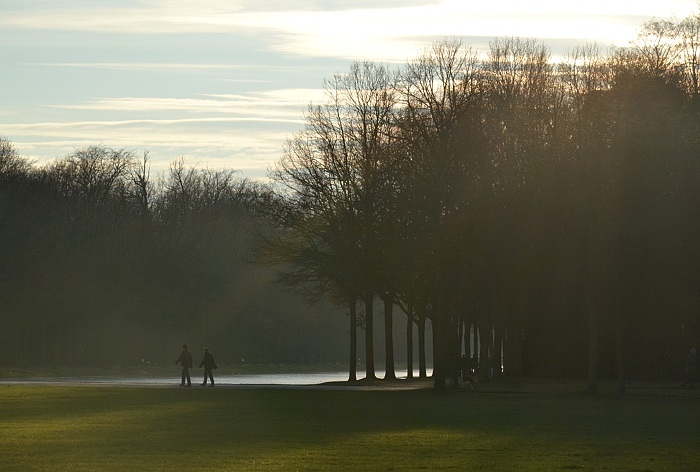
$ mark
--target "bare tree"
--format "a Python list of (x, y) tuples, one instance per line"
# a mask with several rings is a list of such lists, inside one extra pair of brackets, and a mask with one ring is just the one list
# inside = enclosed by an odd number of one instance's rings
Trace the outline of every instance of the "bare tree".
[(141, 160), (139, 161), (134, 160), (132, 167), (129, 171), (129, 178), (133, 187), (132, 195), (141, 213), (145, 217), (150, 217), (151, 206), (153, 205), (153, 199), (155, 192), (155, 187), (154, 183), (151, 179), (150, 172), (150, 161), (148, 156), (149, 152), (145, 151)]
[[(276, 246), (286, 248), (282, 253), (294, 267), (306, 267), (304, 280), (322, 286), (328, 281), (339, 297), (349, 304), (351, 316), (354, 312), (357, 299), (364, 300), (364, 320), (366, 343), (366, 374), (368, 379), (375, 379), (373, 340), (374, 300), (378, 277), (380, 257), (381, 224), (387, 220), (381, 209), (386, 196), (389, 156), (386, 151), (391, 135), (392, 114), (395, 101), (392, 75), (387, 67), (369, 62), (353, 63), (348, 75), (337, 75), (324, 83), (327, 102), (318, 106), (310, 106), (306, 117), (307, 127), (288, 143), (285, 155), (271, 174), (277, 185), (281, 204), (277, 219), (287, 228)], [(351, 354), (351, 380), (354, 375), (355, 354)], [(351, 334), (358, 322), (351, 317)]]
[(89, 146), (80, 149), (46, 167), (45, 174), (53, 182), (69, 203), (68, 211), (73, 215), (72, 219), (82, 225), (82, 236), (91, 237), (98, 231), (110, 231), (114, 229), (114, 224), (109, 224), (103, 217), (109, 219), (117, 213), (106, 211), (114, 203), (120, 205), (127, 186), (130, 171), (134, 163), (133, 152), (123, 149), (116, 150), (102, 146)]
[(32, 167), (32, 162), (29, 160), (24, 158), (17, 152), (12, 143), (12, 142), (5, 138), (0, 137), (0, 183), (5, 182), (28, 173)]
[(633, 43), (633, 47), (636, 51), (635, 55), (629, 57), (638, 59), (641, 66), (649, 72), (658, 76), (665, 76), (676, 73), (676, 65), (681, 57), (683, 43), (678, 39), (682, 38), (682, 33), (676, 22), (669, 20), (663, 20), (655, 19), (644, 24), (636, 42)]
[[(423, 298), (431, 307), (434, 344), (434, 385), (436, 390), (444, 390), (447, 376), (456, 376), (459, 344), (457, 337), (459, 318), (458, 303), (453, 294), (460, 292), (451, 290), (458, 281), (456, 275), (461, 258), (453, 250), (464, 246), (459, 243), (460, 235), (453, 229), (458, 226), (470, 196), (464, 189), (469, 188), (472, 172), (479, 162), (468, 123), (479, 115), (474, 109), (480, 105), (480, 72), (476, 52), (455, 41), (446, 41), (435, 44), (417, 59), (407, 64), (402, 71), (400, 85), (403, 116), (399, 122), (405, 149), (403, 153), (407, 163), (403, 176), (407, 190), (403, 193), (409, 205), (403, 210), (411, 212), (407, 218), (411, 236), (407, 242), (412, 246), (422, 246), (421, 255), (411, 268), (423, 285)], [(411, 281), (403, 286), (410, 291), (419, 288)], [(416, 295), (407, 293), (403, 295), (409, 299)]]
[(678, 26), (681, 49), (681, 61), (683, 73), (688, 90), (692, 97), (696, 100), (700, 95), (700, 15), (695, 15), (682, 20)]

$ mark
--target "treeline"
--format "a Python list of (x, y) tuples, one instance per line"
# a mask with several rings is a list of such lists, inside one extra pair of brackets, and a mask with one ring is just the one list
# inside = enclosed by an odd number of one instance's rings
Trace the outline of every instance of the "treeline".
[[(617, 376), (622, 390), (626, 377), (670, 379), (680, 374), (688, 347), (697, 344), (700, 315), (700, 120), (700, 17), (647, 23), (634, 44), (602, 55), (594, 44), (581, 46), (560, 61), (552, 61), (548, 48), (535, 40), (495, 39), (484, 57), (457, 41), (438, 42), (398, 70), (364, 61), (325, 81), (326, 100), (307, 109), (305, 128), (289, 140), (285, 153), (270, 175), (276, 188), (269, 214), (281, 230), (266, 241), (266, 262), (289, 265), (284, 280), (313, 294), (330, 294), (351, 312), (351, 349), (356, 348), (356, 324), (365, 327), (367, 376), (374, 377), (373, 328), (376, 301), (384, 302), (384, 325), (391, 327), (396, 306), (422, 334), (427, 319), (432, 326), (436, 388), (444, 388), (446, 378), (457, 374), (461, 354), (474, 355), (480, 373), (587, 378), (590, 391), (596, 391), (599, 376)], [(394, 376), (392, 329), (385, 330), (387, 378)], [(414, 343), (412, 329), (407, 331), (407, 344)]]
[[(295, 362), (348, 360), (351, 380), (357, 377), (355, 359), (362, 356), (369, 379), (375, 377), (375, 364), (386, 365), (386, 378), (395, 377), (395, 352), (406, 352), (409, 375), (415, 365), (424, 376), (431, 344), (436, 388), (458, 372), (462, 354), (474, 357), (479, 375), (586, 376), (595, 392), (599, 375), (638, 378), (672, 379), (680, 374), (688, 347), (697, 345), (700, 316), (700, 185), (700, 17), (675, 22), (655, 21), (644, 26), (637, 43), (604, 55), (593, 44), (580, 47), (556, 62), (542, 43), (515, 38), (495, 39), (484, 57), (459, 42), (439, 42), (397, 70), (371, 62), (354, 63), (348, 72), (325, 80), (326, 101), (308, 108), (305, 128), (292, 138), (270, 175), (271, 187), (240, 178), (233, 171), (198, 169), (176, 159), (165, 174), (152, 179), (148, 157), (100, 146), (86, 147), (43, 167), (22, 158), (7, 139), (0, 142), (0, 365), (135, 365), (143, 360), (169, 363), (182, 342), (212, 346), (221, 362)], [(331, 299), (342, 309), (310, 308), (274, 285), (275, 271), (312, 301)], [(375, 359), (375, 328), (382, 322), (383, 359)], [(405, 338), (396, 343), (394, 317), (408, 320)]]
[(342, 316), (328, 316), (328, 305), (308, 309), (301, 299), (284, 292), (274, 282), (274, 272), (250, 264), (251, 237), (256, 226), (255, 206), (262, 196), (261, 186), (228, 170), (213, 170), (186, 165), (182, 159), (174, 161), (163, 175), (151, 176), (148, 154), (139, 159), (133, 152), (98, 146), (85, 147), (48, 165), (39, 167), (20, 155), (8, 139), (0, 140), (0, 366), (135, 366), (144, 362), (171, 365), (184, 342), (191, 344), (196, 356), (204, 345), (211, 347), (220, 363), (277, 363), (336, 362), (347, 359)]

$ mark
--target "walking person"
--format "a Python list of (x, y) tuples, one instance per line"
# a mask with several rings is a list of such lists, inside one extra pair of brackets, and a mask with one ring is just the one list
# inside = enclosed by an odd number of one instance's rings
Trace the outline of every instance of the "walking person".
[(202, 361), (198, 367), (204, 367), (204, 378), (202, 386), (207, 386), (207, 377), (210, 381), (210, 387), (214, 387), (214, 381), (212, 371), (212, 369), (217, 369), (217, 366), (213, 356), (207, 347), (204, 348), (204, 356)]
[(685, 388), (688, 384), (692, 390), (693, 389), (697, 374), (697, 366), (698, 368), (696, 353), (696, 348), (691, 348), (689, 353), (686, 359), (685, 372), (686, 377), (681, 387)]
[[(191, 352), (188, 351), (186, 344), (182, 344), (182, 351), (179, 357), (175, 362), (176, 366), (180, 362), (182, 369), (182, 378), (180, 386), (185, 387), (191, 387), (191, 381), (189, 371), (189, 369), (193, 367), (193, 361)], [(187, 381), (187, 383), (184, 382)]]

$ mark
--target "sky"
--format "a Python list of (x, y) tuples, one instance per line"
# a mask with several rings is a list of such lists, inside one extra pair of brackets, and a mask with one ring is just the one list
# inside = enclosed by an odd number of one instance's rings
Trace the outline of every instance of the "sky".
[(683, 18), (699, 12), (698, 0), (589, 0), (585, 1), (459, 0), (0, 0), (0, 136), (10, 140), (19, 153), (40, 165), (65, 156), (84, 146), (97, 145), (133, 151), (139, 158), (147, 151), (154, 172), (162, 172), (181, 156), (187, 165), (213, 169), (232, 169), (251, 179), (264, 179), (270, 166), (283, 155), (286, 140), (303, 128), (307, 104), (321, 102), (323, 80), (348, 71), (352, 61), (367, 60), (399, 65), (416, 58), (429, 44), (442, 39), (458, 39), (477, 50), (486, 52), (489, 41), (499, 37), (537, 38), (548, 46), (556, 57), (580, 44), (595, 42), (605, 51), (610, 45), (625, 46), (635, 39), (643, 23), (654, 18)]

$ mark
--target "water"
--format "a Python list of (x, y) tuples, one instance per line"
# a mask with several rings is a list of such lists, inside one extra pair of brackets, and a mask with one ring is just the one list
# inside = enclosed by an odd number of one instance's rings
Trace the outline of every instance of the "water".
[[(347, 381), (349, 377), (348, 372), (341, 371), (335, 372), (260, 374), (236, 375), (229, 374), (219, 375), (214, 371), (215, 384), (223, 386), (228, 385), (269, 385), (290, 386), (319, 385), (330, 382), (340, 382)], [(161, 386), (176, 385), (180, 383), (179, 370), (171, 377), (57, 377), (1, 380), (0, 384), (25, 383), (57, 384), (122, 385), (157, 385)], [(192, 385), (199, 385), (203, 379), (202, 371), (192, 371), (191, 375)], [(406, 378), (406, 371), (396, 370), (397, 378)], [(365, 378), (365, 371), (357, 372), (357, 379)], [(384, 375), (384, 371), (377, 371), (376, 376), (381, 379)], [(418, 371), (414, 371), (414, 376), (418, 378)], [(429, 369), (428, 375), (432, 374)]]

